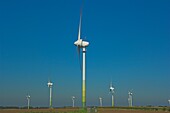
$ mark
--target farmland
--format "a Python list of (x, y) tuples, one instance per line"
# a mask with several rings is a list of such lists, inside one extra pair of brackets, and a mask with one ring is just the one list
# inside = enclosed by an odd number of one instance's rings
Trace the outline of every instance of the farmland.
[(170, 113), (170, 107), (132, 107), (134, 108), (120, 107), (112, 108), (106, 107), (102, 107), (104, 108), (88, 108), (85, 110), (80, 109), (82, 108), (63, 108), (47, 109), (28, 109), (30, 110), (26, 109), (0, 109), (0, 113), (168, 113), (168, 112)]

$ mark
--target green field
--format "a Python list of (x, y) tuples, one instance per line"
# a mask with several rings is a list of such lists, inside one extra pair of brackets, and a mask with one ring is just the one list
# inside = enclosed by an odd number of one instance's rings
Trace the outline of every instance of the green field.
[(115, 108), (109, 107), (90, 107), (86, 109), (76, 108), (71, 108), (67, 107), (65, 108), (60, 108), (44, 109), (34, 109), (36, 108), (32, 109), (0, 109), (0, 113), (168, 113), (168, 112), (170, 113), (170, 107), (113, 107)]

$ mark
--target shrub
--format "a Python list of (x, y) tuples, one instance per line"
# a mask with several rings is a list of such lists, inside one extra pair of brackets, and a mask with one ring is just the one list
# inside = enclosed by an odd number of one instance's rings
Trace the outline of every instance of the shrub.
[(161, 109), (164, 111), (166, 111), (166, 108), (164, 107)]
[(158, 111), (158, 108), (153, 109), (156, 111)]
[(170, 108), (168, 110), (170, 113)]

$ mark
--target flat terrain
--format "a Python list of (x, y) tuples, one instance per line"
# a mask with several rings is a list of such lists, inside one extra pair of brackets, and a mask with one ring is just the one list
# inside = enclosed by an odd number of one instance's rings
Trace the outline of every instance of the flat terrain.
[(0, 113), (54, 113), (67, 112), (71, 112), (72, 110), (72, 112), (76, 110), (77, 109), (28, 109), (30, 110), (26, 109), (0, 109)]
[[(0, 109), (0, 113), (68, 113), (66, 112), (71, 113), (75, 113), (73, 112), (79, 109), (68, 109), (68, 108), (66, 109), (62, 108), (64, 109), (58, 108), (60, 109), (29, 109), (31, 110), (23, 109)], [(165, 113), (170, 113), (169, 111), (158, 111), (142, 110), (134, 110), (128, 109), (130, 110), (124, 109), (109, 109), (105, 108), (103, 109), (98, 109), (98, 111), (96, 112), (94, 110), (92, 111), (93, 110), (88, 110), (87, 113)], [(86, 113), (84, 112), (74, 112), (77, 113)]]
[(2, 109), (1, 108), (0, 113), (27, 113), (31, 112), (29, 113), (34, 112), (43, 112), (41, 111), (46, 112), (50, 110), (40, 109), (42, 110), (35, 109), (31, 110), (30, 108), (30, 110), (22, 109)]
[[(98, 110), (98, 113), (169, 113), (164, 111), (147, 111), (147, 110), (112, 110), (110, 109), (110, 110), (109, 109)], [(170, 113), (170, 112), (169, 112)]]

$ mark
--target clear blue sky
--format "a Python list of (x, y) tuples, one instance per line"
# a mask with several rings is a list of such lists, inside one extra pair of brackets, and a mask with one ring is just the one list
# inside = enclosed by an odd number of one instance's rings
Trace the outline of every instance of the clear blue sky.
[[(85, 0), (83, 7), (82, 32), (82, 37), (85, 37), (91, 43), (87, 49), (87, 105), (99, 105), (99, 96), (103, 98), (103, 105), (107, 106), (111, 105), (111, 97), (109, 94), (109, 85), (112, 78), (115, 89), (115, 106), (127, 106), (128, 90), (133, 90), (134, 105), (168, 105), (168, 99), (170, 99), (170, 39), (170, 0), (144, 0), (140, 1), (136, 0)], [(0, 3), (0, 106), (26, 106), (26, 96), (29, 92), (31, 96), (31, 106), (48, 106), (49, 90), (47, 86), (48, 78), (54, 83), (53, 90), (53, 106), (66, 106), (71, 105), (71, 96), (76, 96), (76, 106), (81, 106), (81, 75), (76, 48), (73, 43), (77, 39), (80, 9), (82, 2), (81, 0), (52, 0), (48, 1), (44, 0), (29, 0), (25, 1), (21, 0), (1, 0)]]

